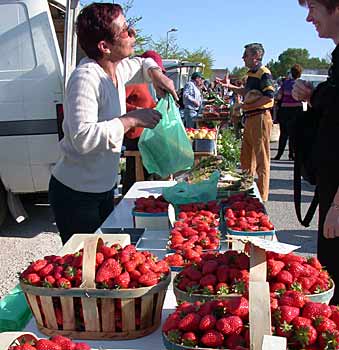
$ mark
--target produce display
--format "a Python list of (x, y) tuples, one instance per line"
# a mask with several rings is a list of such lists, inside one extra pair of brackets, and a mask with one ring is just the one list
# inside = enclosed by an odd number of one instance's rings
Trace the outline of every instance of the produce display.
[(339, 310), (338, 306), (329, 305), (322, 303), (309, 302), (303, 293), (294, 291), (288, 291), (280, 297), (272, 296), (271, 299), (272, 323), (275, 335), (287, 338), (288, 348), (292, 350), (299, 350), (303, 349), (316, 350), (332, 350), (339, 349)]
[(201, 255), (200, 261), (185, 267), (175, 278), (174, 283), (175, 287), (187, 293), (188, 296), (195, 294), (210, 296), (208, 295), (225, 296), (231, 294), (246, 294), (248, 290), (249, 272), (249, 257), (244, 253), (240, 253), (236, 251), (229, 250), (224, 253), (209, 253)]
[(190, 128), (186, 128), (186, 132), (189, 139), (192, 140), (204, 139), (211, 140), (216, 140), (216, 133), (217, 135), (216, 129), (212, 129), (205, 127), (203, 127), (198, 129)]
[(240, 350), (249, 348), (249, 331), (248, 326), (249, 304), (247, 299), (243, 297), (239, 297), (231, 300), (199, 302), (193, 303), (184, 302), (176, 308), (176, 311), (169, 316), (165, 322), (162, 329), (164, 338), (167, 342), (185, 346), (189, 349), (196, 347), (211, 349), (233, 349)]
[(225, 203), (229, 206), (225, 210), (224, 214), (227, 228), (233, 231), (255, 232), (260, 231), (274, 231), (274, 226), (270, 221), (268, 216), (262, 203), (256, 198), (251, 197), (244, 194), (239, 194), (231, 196)]
[(179, 221), (175, 222), (174, 227), (170, 233), (169, 249), (177, 251), (176, 252), (194, 248), (204, 250), (214, 250), (219, 249), (220, 243), (220, 233), (217, 228), (219, 225), (219, 215), (208, 210), (199, 210), (195, 212), (185, 212), (183, 211), (178, 214)]
[(73, 342), (70, 338), (63, 336), (58, 335), (50, 337), (49, 339), (37, 339), (29, 335), (21, 337), (13, 342), (13, 343), (8, 350), (91, 350), (91, 347), (87, 343), (81, 342)]
[(160, 196), (156, 198), (154, 196), (151, 196), (147, 197), (141, 197), (136, 199), (135, 204), (133, 211), (137, 212), (154, 213), (161, 213), (168, 212), (168, 207), (169, 203), (162, 197), (164, 196)]
[[(156, 256), (146, 251), (138, 252), (134, 245), (128, 245), (123, 248), (118, 244), (114, 244), (110, 246), (104, 244), (99, 248), (96, 254), (96, 267), (95, 280), (97, 288), (119, 289), (132, 288), (147, 287), (155, 285), (169, 273), (169, 268), (166, 262), (163, 260), (158, 261)], [(24, 283), (44, 288), (62, 288), (67, 289), (80, 287), (82, 280), (82, 273), (83, 251), (81, 250), (73, 254), (68, 254), (64, 256), (47, 256), (32, 263), (26, 270), (22, 272), (20, 278)]]

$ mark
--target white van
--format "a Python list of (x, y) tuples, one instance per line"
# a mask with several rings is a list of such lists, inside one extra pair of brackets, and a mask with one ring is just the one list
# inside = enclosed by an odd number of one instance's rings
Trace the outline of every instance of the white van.
[(62, 134), (61, 125), (62, 121), (63, 83), (63, 63), (62, 59), (63, 49), (66, 0), (0, 0), (0, 224), (4, 221), (7, 211), (6, 192), (15, 194), (47, 191), (52, 166), (56, 163), (59, 155), (58, 142)]

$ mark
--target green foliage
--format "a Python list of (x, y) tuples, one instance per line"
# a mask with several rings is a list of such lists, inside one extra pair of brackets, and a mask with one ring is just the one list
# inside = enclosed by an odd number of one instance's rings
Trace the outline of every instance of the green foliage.
[(229, 129), (221, 130), (218, 136), (218, 154), (224, 157), (226, 161), (226, 167), (232, 170), (236, 169), (240, 162), (241, 140), (237, 139), (233, 129)]
[(205, 65), (204, 72), (204, 76), (205, 78), (209, 78), (211, 76), (212, 72), (212, 66), (214, 61), (212, 53), (209, 49), (200, 48), (194, 51), (184, 50), (182, 53), (180, 58), (185, 61), (202, 63)]
[(328, 59), (322, 59), (311, 57), (307, 49), (295, 48), (289, 48), (280, 54), (277, 61), (272, 60), (268, 62), (267, 66), (271, 71), (274, 78), (277, 78), (281, 76), (285, 76), (288, 70), (296, 63), (300, 64), (303, 68), (314, 69), (329, 69), (329, 63)]

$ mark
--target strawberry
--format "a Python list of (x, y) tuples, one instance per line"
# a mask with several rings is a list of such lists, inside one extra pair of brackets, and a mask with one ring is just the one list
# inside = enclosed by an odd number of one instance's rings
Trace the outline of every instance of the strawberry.
[(167, 334), (169, 331), (177, 329), (180, 319), (180, 315), (178, 312), (174, 312), (176, 313), (171, 314), (166, 320), (162, 328), (162, 331)]
[(216, 318), (212, 315), (208, 314), (210, 315), (205, 315), (200, 321), (199, 325), (199, 329), (202, 331), (205, 331), (213, 329), (216, 323)]
[(50, 264), (47, 264), (44, 268), (40, 269), (38, 273), (41, 278), (47, 277), (46, 276), (51, 274), (54, 269), (54, 265), (52, 263), (48, 263)]
[(328, 305), (320, 303), (311, 302), (307, 302), (302, 311), (302, 317), (308, 318), (312, 320), (318, 317), (323, 316), (329, 318), (330, 318), (332, 313), (331, 309)]
[(305, 257), (301, 256), (299, 256), (293, 253), (291, 253), (284, 255), (280, 255), (280, 259), (286, 264), (292, 263), (293, 262), (297, 262), (301, 264), (306, 263), (307, 261), (307, 259)]
[(112, 258), (108, 258), (110, 259), (105, 260), (99, 268), (96, 274), (96, 282), (99, 283), (107, 282), (110, 279), (114, 278), (121, 274), (121, 267), (118, 261)]
[(31, 273), (27, 275), (25, 279), (25, 282), (28, 284), (36, 286), (39, 286), (41, 282), (40, 277), (38, 274), (34, 273)]
[(328, 280), (325, 280), (318, 278), (317, 277), (315, 283), (311, 286), (310, 291), (313, 294), (318, 294), (327, 291), (329, 288), (330, 287), (329, 282)]
[(267, 262), (268, 276), (270, 278), (277, 276), (280, 271), (284, 268), (285, 264), (284, 262), (271, 259), (270, 258)]
[(199, 314), (195, 313), (189, 313), (182, 319), (179, 322), (178, 328), (183, 331), (195, 331), (199, 329), (199, 325), (200, 323), (201, 317)]
[(338, 330), (339, 328), (339, 307), (334, 305), (332, 305), (330, 306), (332, 313), (332, 314), (330, 318), (336, 323)]
[(335, 331), (327, 331), (322, 333), (318, 336), (318, 340), (320, 347), (321, 350), (339, 349), (339, 333), (336, 329)]
[(44, 339), (39, 339), (36, 344), (36, 350), (62, 350), (61, 346), (58, 344), (57, 344), (50, 340)]
[(184, 261), (183, 257), (179, 254), (175, 253), (176, 254), (167, 255), (169, 256), (165, 257), (165, 261), (167, 262), (169, 266), (184, 266)]
[(293, 325), (286, 323), (288, 322), (283, 322), (282, 324), (278, 324), (275, 329), (276, 335), (279, 336), (289, 338), (292, 336), (293, 332)]
[(118, 253), (116, 249), (103, 245), (99, 248), (99, 252), (103, 254), (105, 259), (113, 258)]
[(152, 286), (157, 284), (158, 282), (158, 277), (155, 273), (150, 271), (140, 276), (139, 280), (138, 280), (141, 285), (146, 286)]
[(75, 347), (74, 350), (91, 350), (91, 348), (88, 344), (83, 342), (78, 342), (80, 343), (75, 343)]
[(287, 265), (287, 269), (292, 275), (294, 279), (296, 279), (300, 277), (305, 276), (305, 268), (301, 263), (297, 262), (292, 262)]
[(216, 323), (216, 326), (217, 330), (221, 332), (222, 334), (227, 335), (235, 334), (239, 335), (243, 329), (243, 323), (241, 318), (237, 316), (229, 316), (227, 317), (223, 317), (219, 319)]
[(235, 263), (238, 269), (239, 268), (241, 270), (248, 270), (249, 268), (249, 257), (244, 253), (239, 253), (237, 257)]
[(60, 277), (62, 278), (57, 279), (56, 282), (56, 286), (59, 288), (63, 288), (67, 289), (71, 288), (71, 282), (66, 278)]
[(104, 255), (103, 253), (99, 252), (97, 252), (96, 255), (96, 267), (100, 266), (103, 262), (105, 260)]
[(43, 282), (43, 286), (49, 288), (51, 288), (55, 286), (56, 281), (54, 277), (50, 275), (49, 275), (45, 277)]
[(276, 321), (277, 321), (281, 324), (285, 322), (289, 324), (290, 323), (292, 322), (295, 317), (299, 316), (300, 311), (299, 308), (288, 306), (279, 306), (277, 310), (275, 310), (273, 314)]
[(270, 283), (270, 292), (279, 294), (283, 294), (286, 290), (286, 285), (284, 283), (280, 282), (272, 282), (274, 283)]
[(337, 327), (335, 322), (330, 319), (326, 317), (321, 316), (314, 319), (313, 323), (318, 333), (320, 333), (328, 331), (334, 331)]
[(205, 262), (202, 267), (202, 274), (204, 275), (213, 274), (216, 270), (218, 266), (218, 262), (215, 260), (210, 260), (206, 262)]
[(215, 330), (207, 330), (202, 336), (200, 340), (203, 345), (210, 348), (215, 348), (219, 347), (223, 345), (224, 338), (223, 334)]
[(211, 314), (214, 306), (213, 302), (209, 301), (204, 303), (200, 306), (200, 309), (196, 312), (202, 317), (203, 317), (207, 315)]
[(137, 270), (131, 270), (133, 271), (129, 271), (129, 274), (132, 281), (138, 281), (141, 275), (141, 273)]
[(309, 264), (316, 269), (320, 271), (322, 270), (322, 266), (320, 262), (317, 257), (310, 257), (307, 261), (308, 265)]
[(76, 268), (82, 268), (83, 259), (83, 255), (82, 252), (78, 252), (74, 254), (74, 257), (72, 262), (72, 266)]
[(36, 350), (36, 349), (32, 344), (28, 343), (25, 343), (20, 346), (20, 350)]
[(66, 337), (59, 335), (58, 335), (51, 337), (50, 340), (59, 345), (60, 345), (62, 350), (74, 350), (75, 348), (75, 343), (70, 339)]
[(293, 337), (296, 343), (301, 345), (303, 347), (314, 344), (316, 342), (317, 338), (317, 333), (316, 329), (312, 326), (302, 326), (302, 327), (295, 329), (294, 335)]
[(77, 270), (75, 267), (71, 266), (67, 266), (64, 271), (64, 275), (69, 281), (73, 281), (75, 278)]
[(233, 298), (227, 301), (227, 310), (233, 315), (238, 316), (243, 319), (247, 319), (249, 312), (249, 304), (247, 299), (243, 297), (238, 297), (240, 298)]
[(246, 344), (246, 342), (243, 336), (235, 334), (232, 334), (228, 337), (227, 337), (224, 344), (226, 349), (235, 349), (239, 346), (245, 346)]
[(291, 306), (299, 308), (302, 308), (305, 304), (307, 300), (305, 297), (305, 295), (303, 293), (291, 290), (292, 291), (287, 291), (280, 297), (279, 301), (279, 305), (282, 306)]
[(216, 274), (218, 282), (227, 282), (229, 275), (229, 267), (225, 265), (219, 265), (217, 269)]
[(200, 279), (200, 282), (199, 282), (202, 287), (212, 285), (210, 286), (214, 286), (216, 283), (217, 279), (215, 275), (211, 274), (208, 274), (204, 276)]
[(128, 288), (131, 279), (129, 273), (127, 271), (114, 278), (114, 284), (118, 286), (118, 288)]
[(43, 268), (48, 264), (48, 261), (44, 259), (40, 259), (32, 263), (30, 267), (31, 267), (32, 271), (37, 272), (41, 270)]
[(167, 274), (169, 272), (169, 268), (167, 262), (165, 260), (161, 260), (156, 263), (156, 268), (155, 266), (154, 272), (162, 273), (163, 274)]
[(292, 324), (296, 329), (303, 327), (310, 326), (312, 325), (312, 321), (310, 319), (298, 316), (293, 319)]
[(184, 346), (188, 346), (193, 347), (197, 345), (198, 339), (194, 332), (187, 332), (183, 334), (181, 338)]
[(310, 289), (315, 282), (316, 282), (317, 279), (318, 278), (310, 276), (312, 277), (299, 277), (296, 281), (302, 286), (302, 290), (310, 290)]
[(64, 270), (63, 266), (55, 266), (53, 272), (53, 277), (56, 279), (58, 279), (62, 277), (63, 276), (63, 272)]
[(230, 293), (229, 286), (225, 283), (218, 283), (215, 288), (216, 294), (221, 295), (228, 295)]
[(185, 301), (183, 302), (177, 306), (177, 311), (180, 311), (181, 315), (185, 314), (185, 315), (189, 313), (195, 312), (197, 307), (196, 306), (196, 305), (190, 303), (190, 302)]
[(279, 272), (276, 277), (276, 281), (279, 282), (286, 284), (284, 285), (289, 285), (293, 283), (293, 278), (292, 274), (288, 271), (287, 270), (283, 270)]

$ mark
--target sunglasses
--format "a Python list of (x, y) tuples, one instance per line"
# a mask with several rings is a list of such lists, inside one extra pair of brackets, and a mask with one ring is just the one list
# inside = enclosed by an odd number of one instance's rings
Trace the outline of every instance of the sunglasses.
[(136, 35), (135, 29), (133, 28), (132, 24), (125, 24), (124, 28), (121, 31), (118, 35), (118, 37), (122, 39), (127, 39), (125, 38), (131, 37)]

